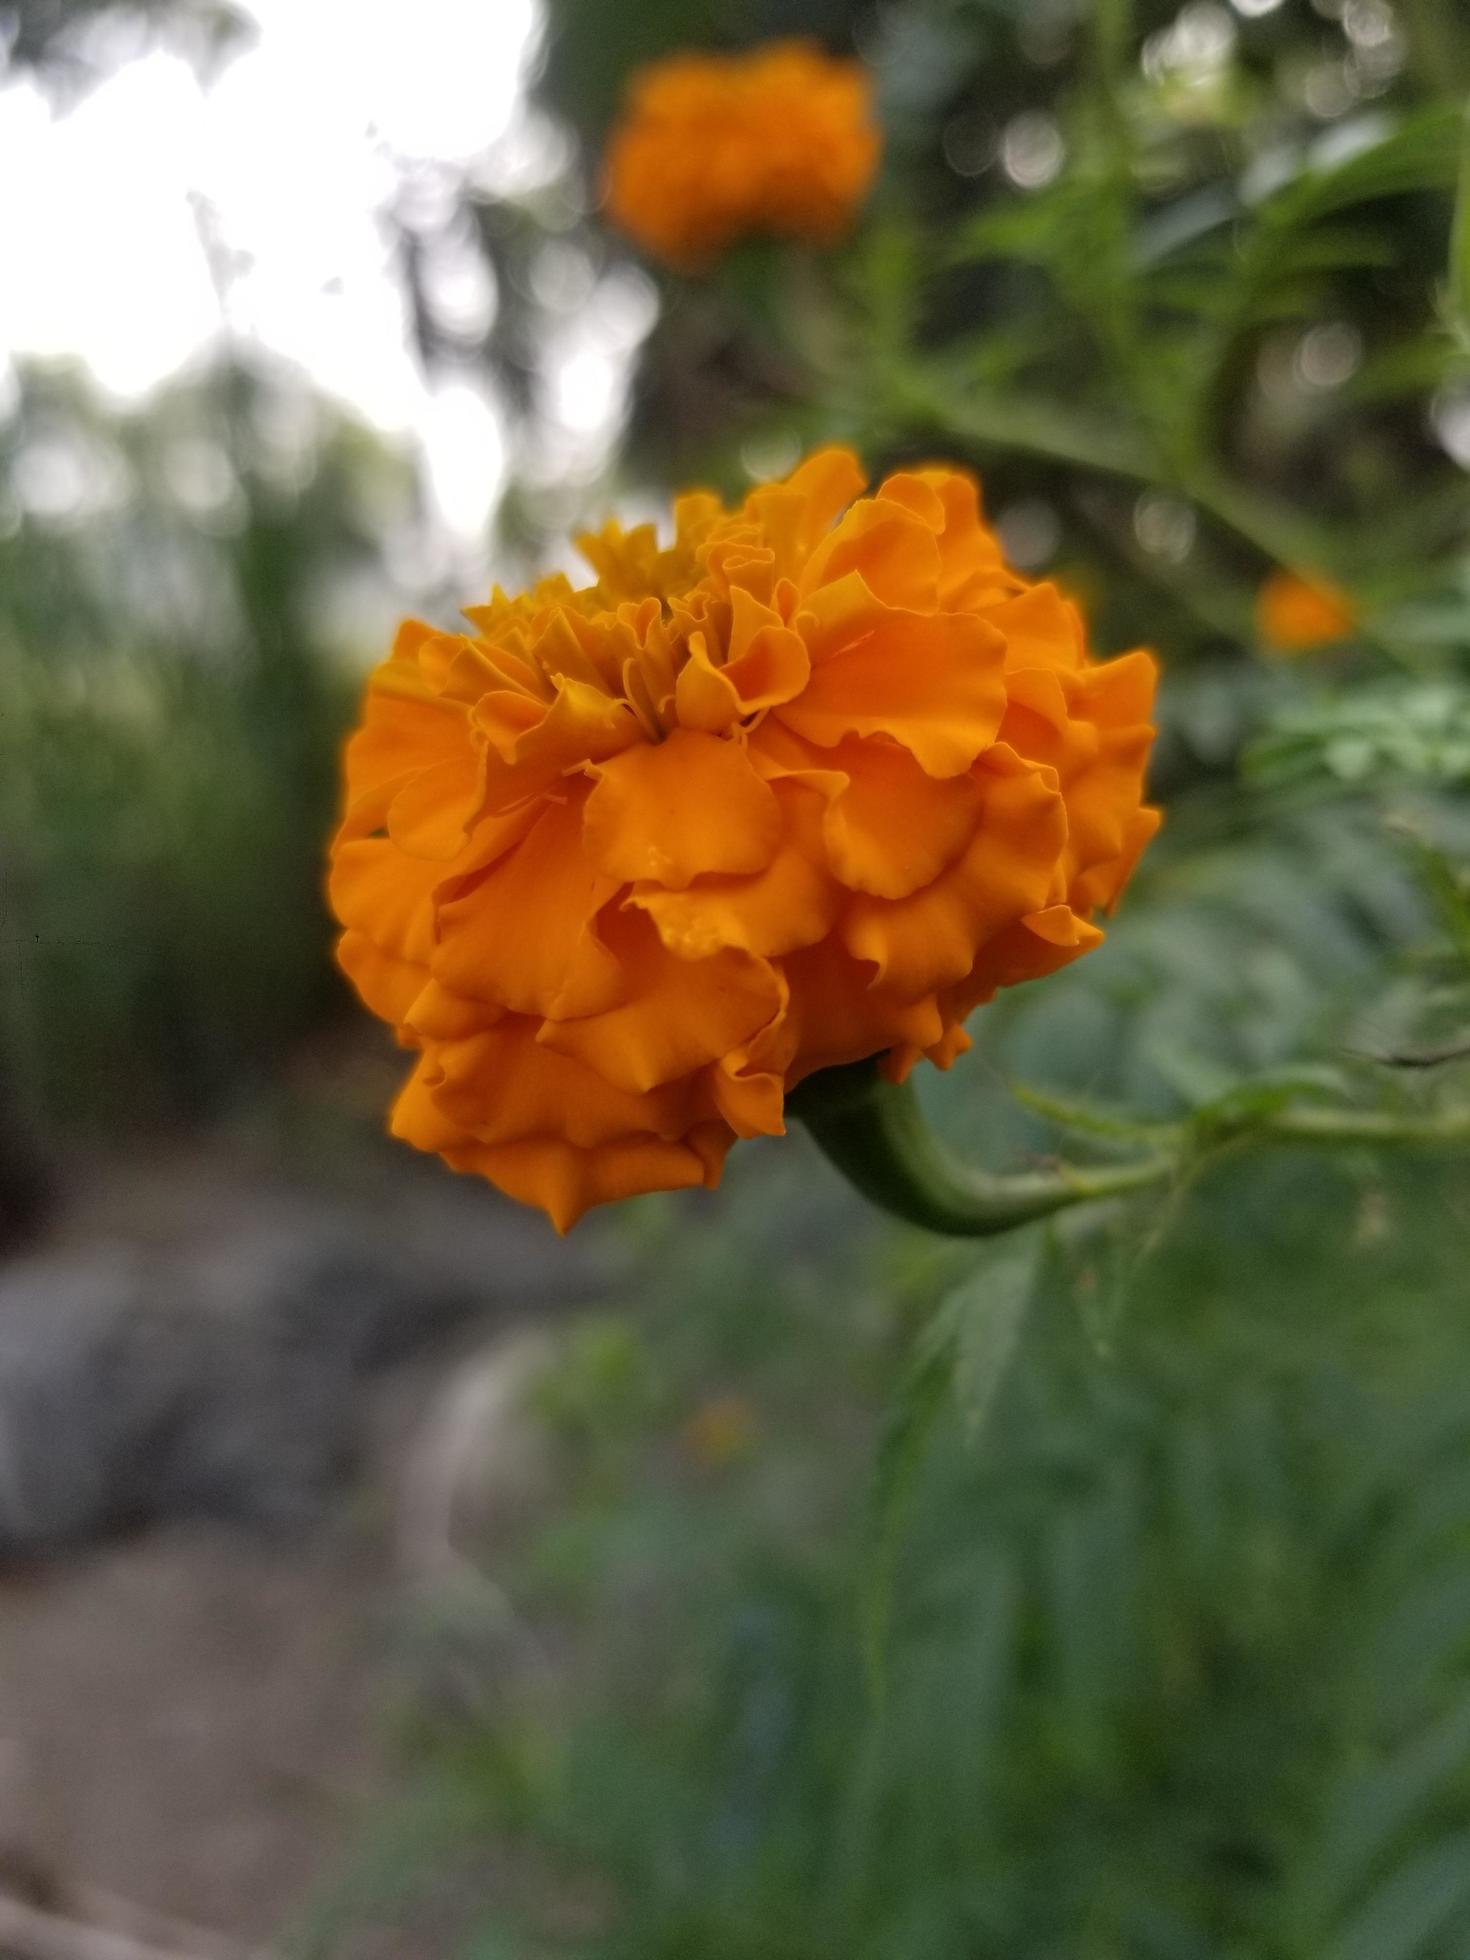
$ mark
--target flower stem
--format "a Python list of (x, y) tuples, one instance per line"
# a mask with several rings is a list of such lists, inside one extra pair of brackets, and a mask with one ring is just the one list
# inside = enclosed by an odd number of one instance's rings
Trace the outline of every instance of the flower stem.
[[(788, 1096), (788, 1111), (804, 1123), (830, 1162), (868, 1199), (907, 1222), (950, 1236), (976, 1237), (999, 1234), (1074, 1206), (1110, 1199), (1164, 1184), (1214, 1153), (1252, 1146), (1470, 1148), (1470, 1108), (1375, 1110), (1310, 1103), (1248, 1107), (1226, 1120), (1209, 1108), (1177, 1125), (1153, 1127), (1154, 1148), (1123, 1162), (1082, 1166), (1056, 1161), (1045, 1168), (1003, 1175), (966, 1165), (942, 1144), (927, 1121), (912, 1086), (887, 1081), (874, 1059), (819, 1071)], [(1066, 1124), (1068, 1106), (1031, 1099)], [(1099, 1124), (1089, 1112), (1086, 1122), (1070, 1124), (1096, 1131)], [(1138, 1126), (1134, 1133), (1141, 1138), (1153, 1126)]]
[(1001, 1233), (1077, 1204), (1104, 1199), (1163, 1182), (1176, 1168), (1174, 1155), (1152, 1155), (1121, 1164), (994, 1174), (966, 1165), (945, 1148), (929, 1125), (911, 1085), (888, 1082), (872, 1060), (820, 1071), (806, 1080), (788, 1097), (788, 1110), (800, 1118), (828, 1159), (870, 1200), (909, 1223), (952, 1236), (985, 1236)]

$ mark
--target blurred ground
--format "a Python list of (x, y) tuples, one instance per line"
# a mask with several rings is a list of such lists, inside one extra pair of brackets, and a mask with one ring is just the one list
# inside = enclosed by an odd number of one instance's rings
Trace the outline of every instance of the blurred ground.
[[(514, 1329), (605, 1288), (618, 1263), (611, 1241), (592, 1232), (568, 1246), (486, 1192), (396, 1161), (381, 1190), (367, 1165), (356, 1196), (316, 1189), (223, 1139), (71, 1166), (65, 1203), (29, 1256), (0, 1273), (0, 1513), (9, 1555), (0, 1584), (0, 1891), (81, 1921), (117, 1923), (117, 1902), (248, 1939), (264, 1938), (296, 1915), (389, 1787), (395, 1715), (432, 1686), (432, 1649), (408, 1632), (430, 1567), (454, 1556), (440, 1511), (466, 1473), (460, 1442), (473, 1448), (472, 1482), (507, 1438), (495, 1415), (494, 1380), (524, 1351)], [(354, 1953), (422, 1953), (423, 1919), (384, 1946), (363, 1935)]]

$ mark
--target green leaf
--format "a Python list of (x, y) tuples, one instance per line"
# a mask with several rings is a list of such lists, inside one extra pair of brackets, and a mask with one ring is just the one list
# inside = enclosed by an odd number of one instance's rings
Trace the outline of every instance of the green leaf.
[(1034, 1287), (1043, 1241), (1036, 1229), (1018, 1234), (945, 1297), (916, 1340), (912, 1359), (888, 1415), (876, 1458), (869, 1512), (867, 1577), (863, 1605), (864, 1650), (870, 1684), (877, 1699), (883, 1692), (894, 1573), (913, 1490), (936, 1427), (946, 1409), (957, 1404), (971, 1447), (979, 1441), (1014, 1354)]
[(1461, 120), (1458, 111), (1435, 108), (1406, 118), (1382, 138), (1359, 149), (1340, 162), (1323, 165), (1311, 163), (1285, 187), (1275, 192), (1263, 206), (1263, 218), (1280, 229), (1315, 223), (1334, 212), (1382, 197), (1451, 187), (1460, 164)]
[(1401, 1832), (1419, 1819), (1461, 1781), (1470, 1751), (1470, 1700), (1462, 1700), (1412, 1741), (1352, 1776), (1334, 1796), (1321, 1843), (1300, 1881), (1302, 1891), (1313, 1899), (1317, 1916), (1336, 1911), (1361, 1885), (1363, 1875)]
[(1470, 1907), (1470, 1833), (1450, 1834), (1398, 1867), (1329, 1950), (1330, 1960), (1417, 1960), (1418, 1956), (1445, 1950), (1428, 1944)]

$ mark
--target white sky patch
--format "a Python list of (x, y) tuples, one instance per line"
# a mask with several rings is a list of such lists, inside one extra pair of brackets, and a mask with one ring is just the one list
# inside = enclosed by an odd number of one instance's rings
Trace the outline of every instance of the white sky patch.
[(476, 384), (428, 385), (412, 349), (388, 212), (409, 174), (477, 170), (489, 150), (514, 130), (537, 18), (529, 0), (330, 0), (246, 0), (257, 32), (209, 83), (176, 56), (157, 49), (128, 61), (61, 115), (29, 78), (0, 87), (0, 267), (0, 372), (14, 356), (77, 357), (115, 398), (139, 401), (227, 334), (300, 366), (314, 383), (386, 433), (417, 437), (444, 522), (466, 537), (482, 529), (505, 473), (505, 441), (493, 406)]

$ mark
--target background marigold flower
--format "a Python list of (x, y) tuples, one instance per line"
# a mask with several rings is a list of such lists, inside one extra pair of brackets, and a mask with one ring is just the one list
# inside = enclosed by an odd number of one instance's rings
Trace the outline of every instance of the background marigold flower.
[(829, 448), (730, 511), (705, 492), (678, 501), (673, 544), (613, 524), (581, 543), (599, 582), (577, 590), (563, 577), (468, 610), (469, 634), (408, 623), (368, 684), (362, 723), (346, 749), (346, 813), (332, 849), (330, 897), (344, 929), (339, 959), (364, 1000), (419, 1056), (391, 1117), (395, 1133), (545, 1210), (563, 1230), (591, 1205), (654, 1189), (714, 1184), (735, 1138), (782, 1133), (785, 1092), (814, 1070), (878, 1055), (900, 1080), (921, 1056), (945, 1067), (969, 1045), (960, 1023), (998, 988), (1058, 969), (1100, 941), (1091, 915), (1115, 902), (1158, 818), (1141, 800), (1155, 668), (1144, 651), (1095, 663), (1076, 611), (1051, 584), (1030, 584), (1006, 567), (969, 475), (939, 467), (892, 474), (871, 496), (853, 455)]
[(1354, 632), (1359, 617), (1348, 595), (1329, 582), (1280, 569), (1268, 577), (1259, 588), (1256, 603), (1256, 627), (1266, 649), (1279, 653), (1295, 653), (1342, 641)]
[(680, 54), (645, 68), (633, 79), (622, 117), (609, 140), (603, 190), (610, 220), (653, 255), (683, 269), (695, 269), (747, 235), (787, 237), (819, 244), (832, 243), (844, 233), (872, 182), (882, 142), (872, 116), (871, 83), (860, 63), (828, 57), (816, 45), (796, 40), (772, 42), (743, 55)]

